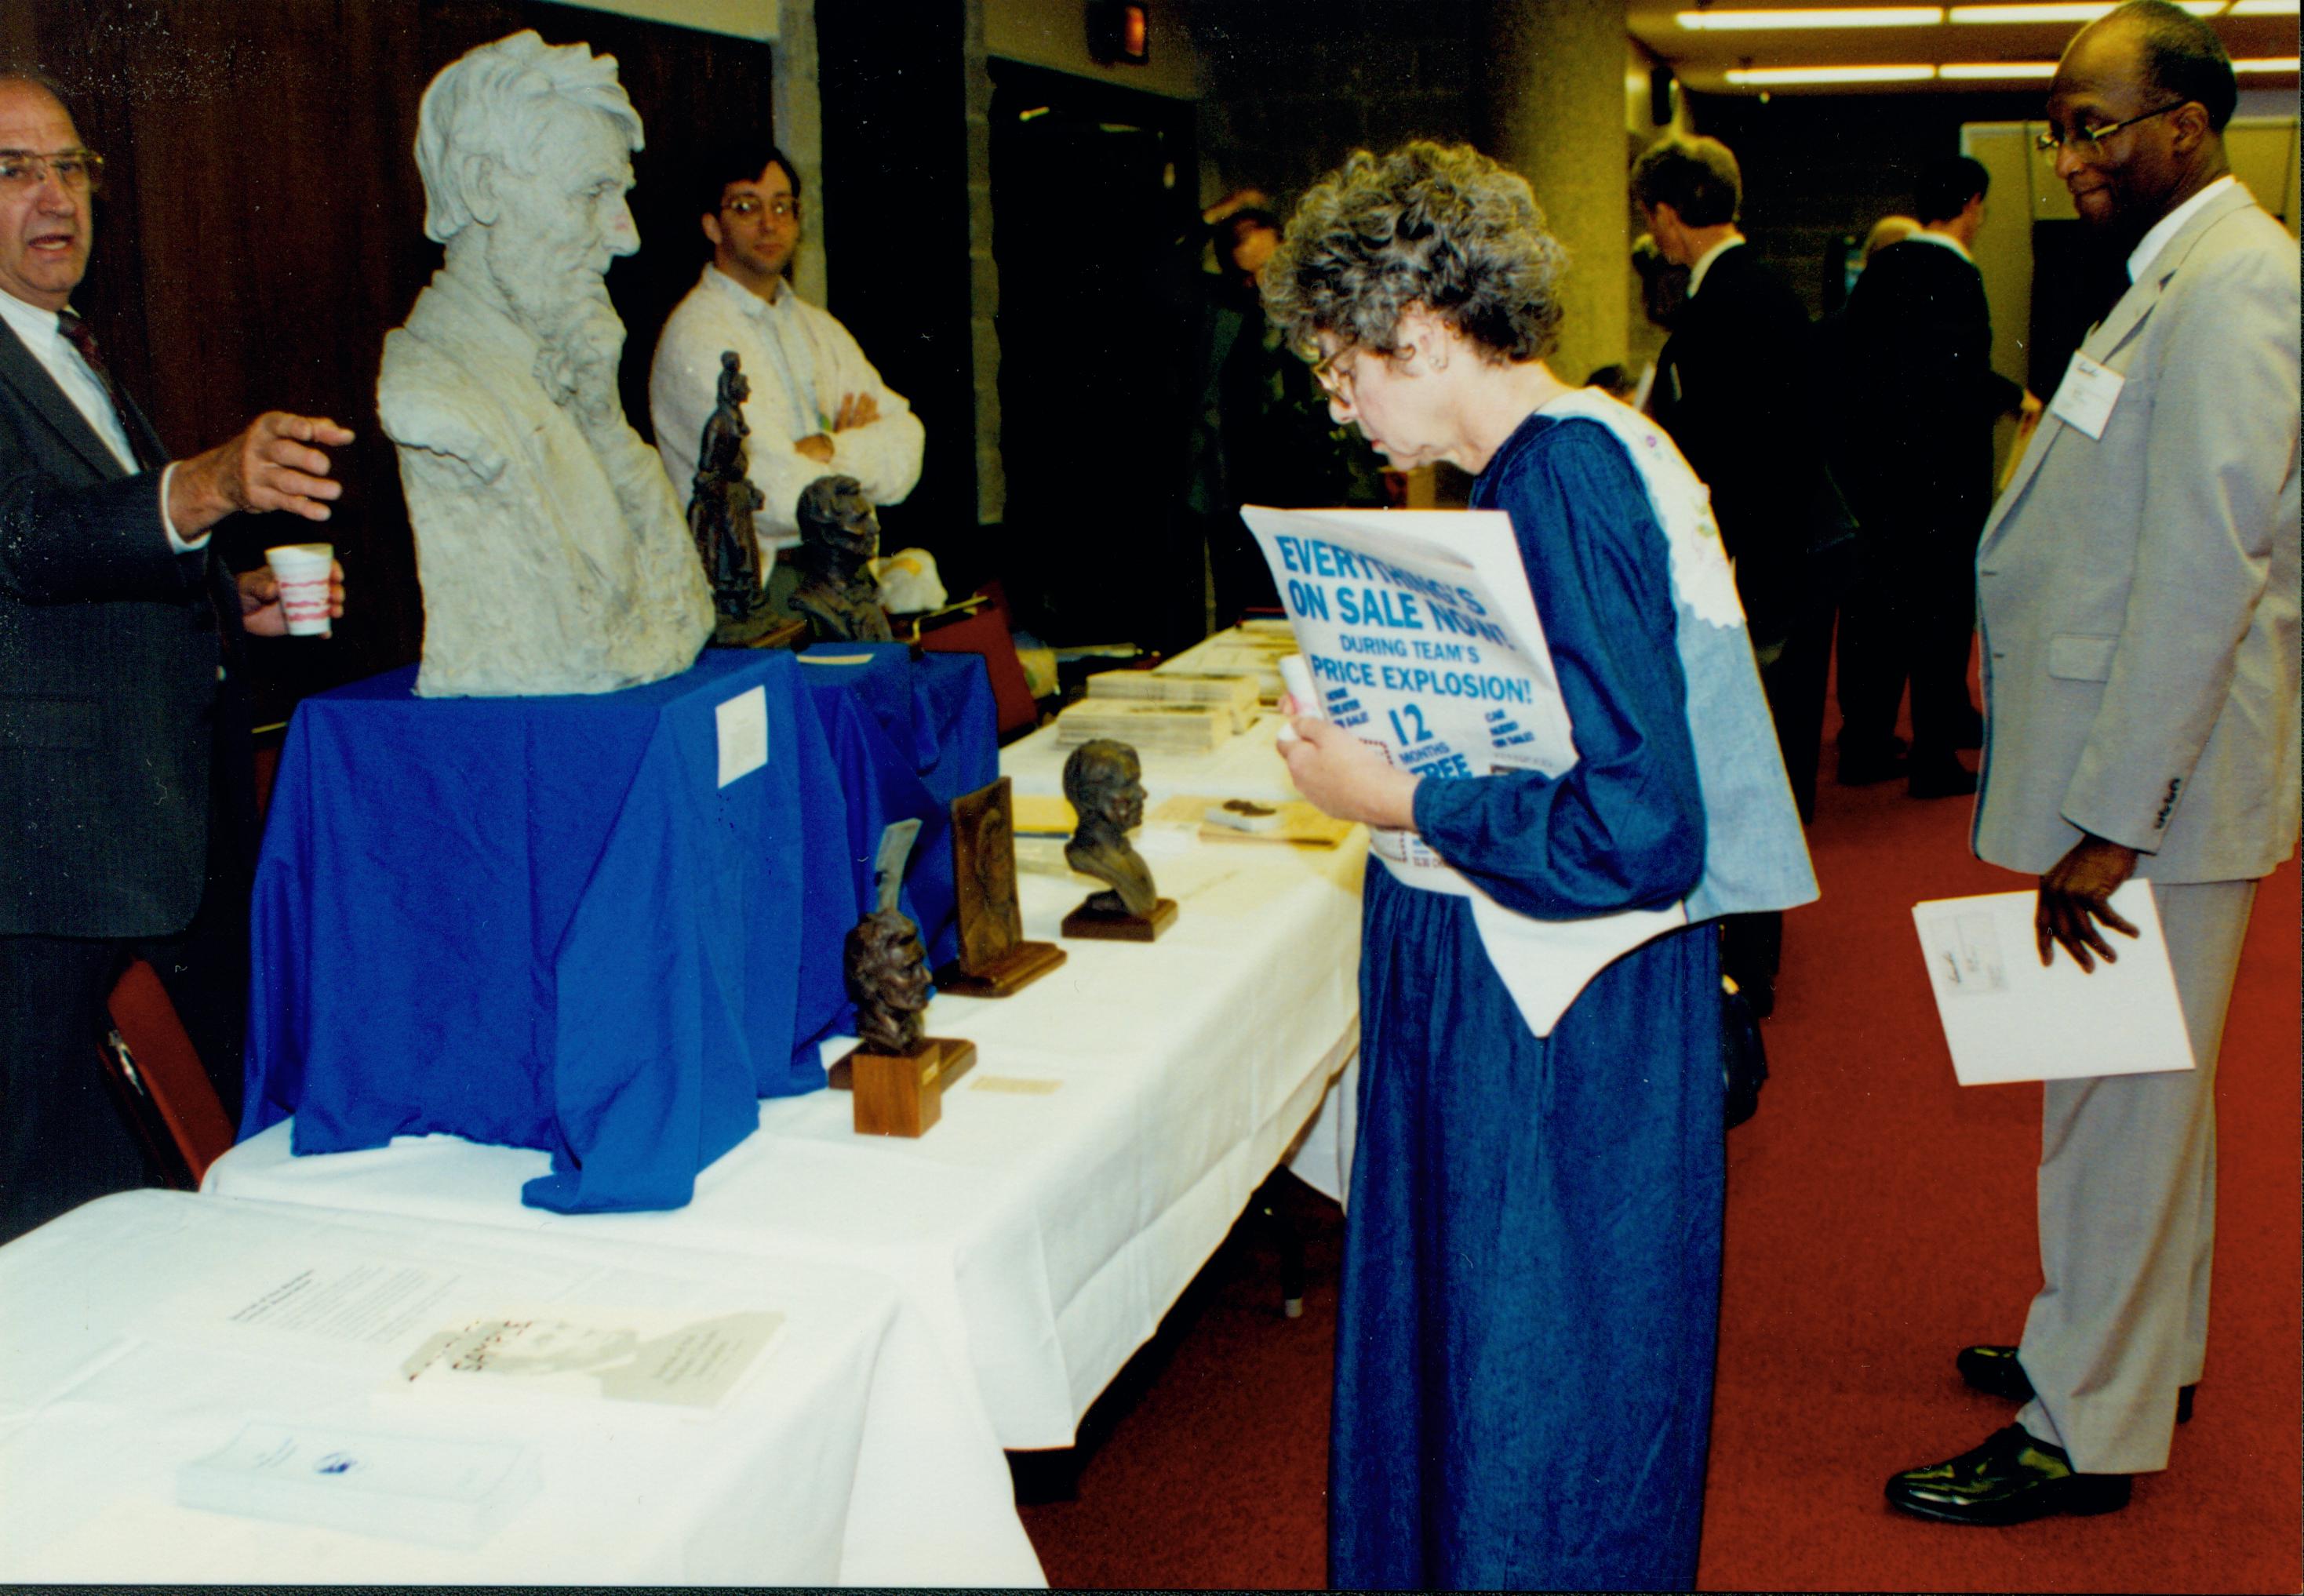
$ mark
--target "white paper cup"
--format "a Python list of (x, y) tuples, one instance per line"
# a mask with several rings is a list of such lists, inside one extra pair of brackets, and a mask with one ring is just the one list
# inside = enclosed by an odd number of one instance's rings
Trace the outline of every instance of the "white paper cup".
[(326, 542), (275, 546), (266, 551), (267, 560), (279, 585), (280, 601), (289, 636), (328, 636), (331, 632), (329, 588), (334, 555), (333, 545)]

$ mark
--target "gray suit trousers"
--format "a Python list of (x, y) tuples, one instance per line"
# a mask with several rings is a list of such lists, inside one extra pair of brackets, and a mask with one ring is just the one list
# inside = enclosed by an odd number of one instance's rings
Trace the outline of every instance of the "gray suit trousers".
[(2029, 1306), (2019, 1356), (2036, 1394), (2017, 1416), (2028, 1432), (2063, 1447), (2080, 1473), (2135, 1474), (2167, 1467), (2178, 1388), (2200, 1380), (2205, 1355), (2215, 1216), (2215, 1071), (2224, 1026), (2257, 882), (2237, 881), (2153, 886), (2196, 1065), (2193, 1070), (2046, 1082), (2037, 1202), (2043, 1287)]

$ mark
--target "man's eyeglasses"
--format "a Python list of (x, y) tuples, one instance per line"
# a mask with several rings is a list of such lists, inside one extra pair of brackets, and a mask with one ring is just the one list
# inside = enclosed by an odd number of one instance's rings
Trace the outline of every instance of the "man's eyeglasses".
[(721, 207), (725, 213), (740, 217), (750, 217), (759, 214), (764, 210), (771, 216), (780, 220), (796, 219), (800, 214), (800, 202), (797, 198), (777, 197), (765, 201), (756, 196), (743, 195), (724, 202)]
[(21, 192), (41, 185), (52, 171), (63, 188), (74, 192), (87, 192), (99, 185), (104, 158), (91, 150), (78, 148), (47, 154), (11, 149), (0, 150), (0, 191)]
[(2091, 126), (2084, 124), (2075, 128), (2067, 135), (2052, 129), (2035, 137), (2036, 146), (2040, 151), (2052, 154), (2069, 145), (2082, 154), (2093, 154), (2105, 139), (2120, 131), (2178, 109), (2190, 101), (2179, 101), (2113, 123)]

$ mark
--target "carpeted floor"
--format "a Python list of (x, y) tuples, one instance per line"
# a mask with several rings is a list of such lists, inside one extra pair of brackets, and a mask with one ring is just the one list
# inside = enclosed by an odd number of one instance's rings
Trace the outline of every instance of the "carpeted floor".
[[(1936, 1526), (1891, 1514), (1879, 1493), (1890, 1472), (1965, 1449), (2007, 1420), (2008, 1408), (1961, 1386), (1951, 1356), (1969, 1340), (2015, 1340), (2037, 1277), (2031, 1178), (2038, 1150), (2038, 1087), (1954, 1085), (1908, 915), (1914, 900), (2020, 885), (1967, 854), (1968, 801), (1909, 801), (1897, 786), (1842, 790), (1825, 781), (1811, 841), (1825, 899), (1790, 917), (1777, 1012), (1766, 1029), (1774, 1074), (1757, 1119), (1731, 1134), (1728, 1245), (1702, 1583), (1710, 1589), (2106, 1592), (2295, 1592), (2304, 1588), (2304, 1481), (2300, 1481), (2300, 1259), (2299, 876), (2291, 862), (2258, 895), (2219, 1076), (2220, 1226), (2209, 1361), (2195, 1421), (2179, 1431), (2171, 1471), (2141, 1480), (2125, 1512), (1992, 1531)], [(1264, 1228), (1244, 1223), (1089, 1417), (1074, 1453), (1016, 1460), (1024, 1519), (1055, 1586), (1300, 1587), (1322, 1582), (1327, 1396), (1341, 1219), (1334, 1207), (1285, 1177), (1275, 1198), (1309, 1239), (1309, 1289), (1301, 1320), (1278, 1316), (1277, 1255)]]

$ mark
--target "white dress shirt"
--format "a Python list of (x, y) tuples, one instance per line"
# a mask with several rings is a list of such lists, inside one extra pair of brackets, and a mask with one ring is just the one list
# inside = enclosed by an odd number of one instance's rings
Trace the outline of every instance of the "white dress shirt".
[(2127, 268), (2131, 283), (2140, 281), (2154, 260), (2177, 232), (2214, 197), (2236, 184), (2236, 179), (2229, 173), (2214, 181), (2154, 224), (2130, 256)]
[(1746, 239), (1740, 233), (1732, 233), (1711, 247), (1699, 258), (1691, 269), (1688, 294), (1691, 299), (1698, 292), (1705, 278), (1718, 258), (1732, 249), (1746, 243)]

